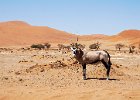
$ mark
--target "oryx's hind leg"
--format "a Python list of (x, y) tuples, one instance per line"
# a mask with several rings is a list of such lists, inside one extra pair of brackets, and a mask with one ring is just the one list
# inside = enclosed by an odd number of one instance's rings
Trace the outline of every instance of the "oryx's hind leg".
[(107, 80), (109, 80), (109, 79), (110, 67), (111, 67), (108, 63), (107, 70)]
[(109, 80), (109, 76), (110, 70), (111, 65), (103, 60), (102, 62), (107, 70), (106, 75), (107, 75), (107, 79), (105, 80)]
[(83, 80), (86, 80), (86, 64), (82, 64), (83, 68)]

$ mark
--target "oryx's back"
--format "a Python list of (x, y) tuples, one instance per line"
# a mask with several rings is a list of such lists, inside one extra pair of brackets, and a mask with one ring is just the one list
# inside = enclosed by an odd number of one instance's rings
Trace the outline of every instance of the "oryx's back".
[(84, 61), (88, 63), (93, 63), (98, 61), (103, 60), (107, 61), (108, 59), (108, 54), (104, 51), (87, 51), (89, 52), (84, 52), (83, 58), (83, 62)]

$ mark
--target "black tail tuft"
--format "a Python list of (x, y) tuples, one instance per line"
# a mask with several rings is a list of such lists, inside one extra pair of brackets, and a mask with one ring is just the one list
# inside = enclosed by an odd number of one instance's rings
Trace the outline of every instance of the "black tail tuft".
[(106, 52), (109, 58), (108, 64), (109, 63), (111, 66), (112, 64), (110, 58), (111, 58), (109, 54), (106, 50), (102, 50)]

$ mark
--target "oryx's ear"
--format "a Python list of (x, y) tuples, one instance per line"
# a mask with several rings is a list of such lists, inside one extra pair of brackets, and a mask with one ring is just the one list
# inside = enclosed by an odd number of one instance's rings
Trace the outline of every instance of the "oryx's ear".
[(82, 49), (78, 47), (77, 49), (80, 50)]

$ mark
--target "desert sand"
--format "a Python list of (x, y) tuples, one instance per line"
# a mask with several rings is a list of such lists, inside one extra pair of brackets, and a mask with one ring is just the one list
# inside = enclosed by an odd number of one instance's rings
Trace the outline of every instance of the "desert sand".
[(72, 52), (64, 53), (56, 49), (51, 50), (40, 50), (17, 48), (11, 48), (7, 49), (1, 49), (0, 56), (0, 68), (1, 66), (0, 75), (0, 100), (57, 100), (72, 100), (70, 99), (79, 100), (91, 100), (95, 99), (104, 100), (139, 100), (140, 98), (140, 72), (139, 74), (140, 68), (140, 59), (139, 55), (115, 52), (110, 51), (111, 55), (111, 60), (113, 64), (111, 69), (110, 80), (106, 81), (106, 74), (105, 76), (106, 70), (102, 64), (92, 65), (88, 65), (87, 70), (87, 80), (82, 80), (82, 68), (80, 64), (76, 63), (71, 53)]
[[(64, 53), (62, 50), (58, 50), (57, 44), (59, 43), (68, 44), (76, 40), (70, 40), (72, 38), (77, 38), (77, 35), (71, 34), (65, 32), (52, 29), (45, 27), (32, 26), (26, 23), (22, 22), (12, 22), (0, 23), (0, 33), (1, 37), (0, 44), (0, 90), (0, 100), (94, 100), (140, 100), (140, 53), (129, 54), (128, 51), (124, 52), (125, 48), (120, 52), (115, 50), (114, 45), (121, 41), (125, 43), (131, 43), (137, 45), (140, 37), (138, 35), (131, 35), (133, 34), (139, 34), (137, 30), (133, 30), (132, 34), (130, 31), (124, 31), (115, 36), (96, 35), (92, 37), (87, 35), (88, 36), (79, 36), (79, 43), (86, 45), (86, 49), (90, 49), (87, 47), (92, 43), (99, 41), (101, 44), (101, 50), (105, 49), (110, 53), (112, 65), (110, 75), (110, 80), (106, 80), (106, 70), (102, 64), (88, 65), (87, 68), (87, 80), (82, 80), (82, 68), (80, 64), (74, 59), (71, 52)], [(51, 42), (51, 48), (49, 49), (39, 50), (30, 48), (30, 45), (34, 43), (43, 43), (46, 42)], [(124, 40), (129, 33), (130, 36), (124, 42)], [(65, 39), (69, 39), (70, 41), (65, 43)], [(57, 39), (58, 35), (63, 37)], [(43, 34), (47, 37), (42, 36)], [(50, 31), (49, 33), (48, 28)]]

